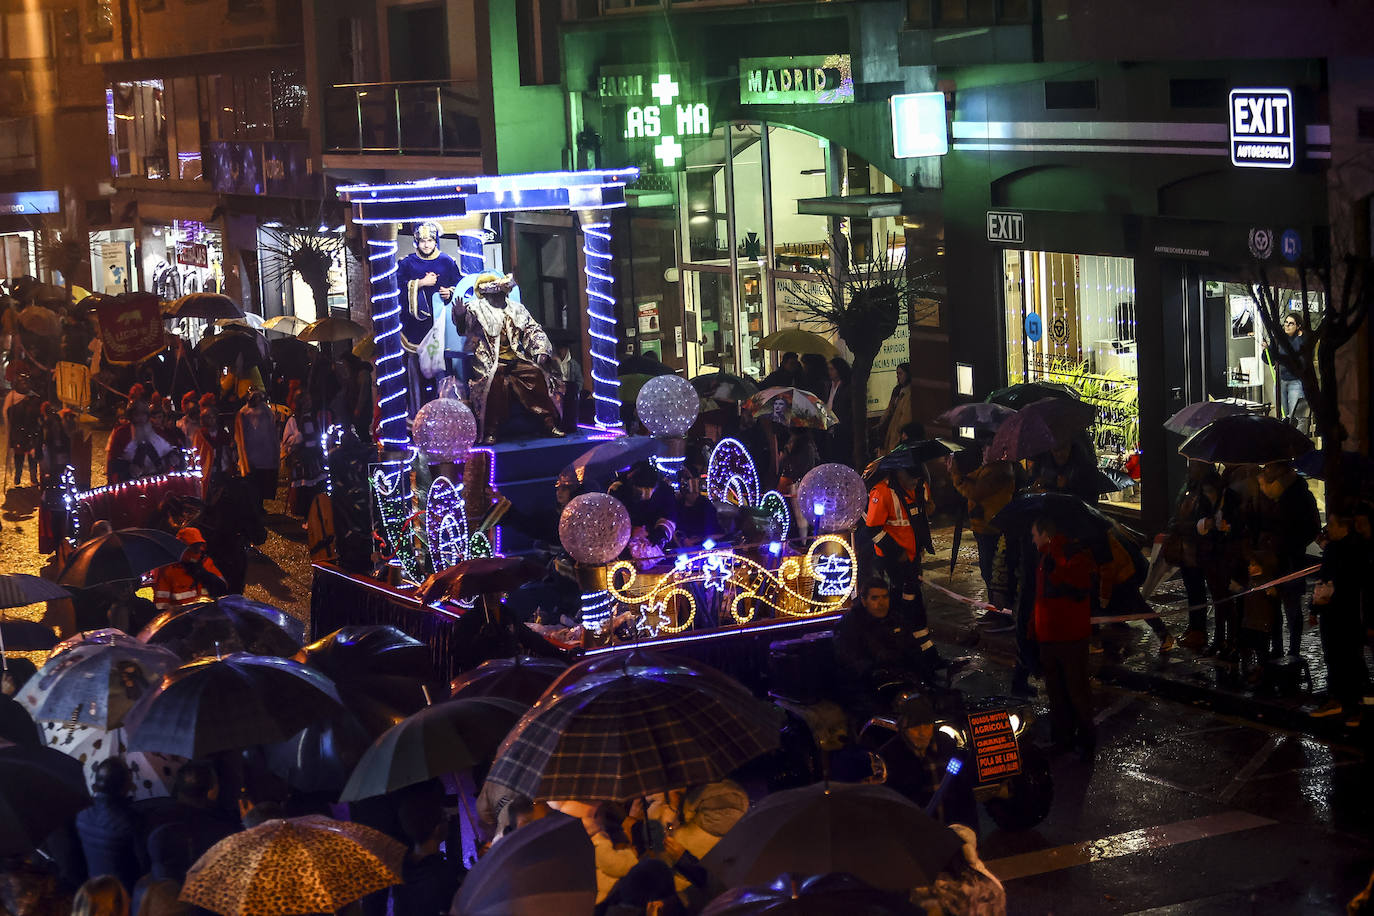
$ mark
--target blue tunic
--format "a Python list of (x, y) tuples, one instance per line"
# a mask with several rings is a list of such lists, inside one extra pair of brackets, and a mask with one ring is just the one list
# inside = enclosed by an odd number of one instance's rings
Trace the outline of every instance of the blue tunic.
[[(397, 279), (401, 300), (401, 332), (403, 340), (408, 349), (415, 350), (433, 326), (433, 305), (441, 287), (456, 287), (462, 277), (456, 259), (441, 251), (436, 251), (433, 257), (426, 259), (416, 251), (402, 259), (398, 264)], [(419, 287), (416, 283), (431, 271), (438, 276), (435, 285), (428, 287)]]

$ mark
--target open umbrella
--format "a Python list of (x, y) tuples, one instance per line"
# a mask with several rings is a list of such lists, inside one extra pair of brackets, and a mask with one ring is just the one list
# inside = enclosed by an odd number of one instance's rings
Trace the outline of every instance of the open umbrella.
[(975, 431), (995, 432), (1005, 420), (1015, 413), (1013, 409), (996, 403), (986, 402), (974, 402), (960, 405), (949, 410), (939, 416), (937, 422), (955, 429), (972, 427)]
[(830, 916), (844, 912), (850, 916), (923, 916), (924, 912), (896, 893), (881, 891), (848, 874), (838, 873), (807, 877), (786, 872), (766, 887), (745, 887), (731, 890), (712, 901), (702, 912), (702, 916)]
[(546, 690), (568, 667), (557, 660), (520, 656), (514, 658), (490, 659), (453, 679), (450, 686), (450, 698), (497, 697), (510, 699), (532, 706)]
[(289, 657), (300, 651), (304, 630), (302, 623), (279, 609), (238, 595), (227, 595), (218, 599), (186, 608), (173, 609), (163, 613), (150, 622), (138, 636), (143, 642), (168, 648), (185, 660), (243, 652), (255, 655)]
[(1221, 417), (1191, 436), (1180, 446), (1179, 451), (1185, 457), (1225, 464), (1265, 464), (1277, 461), (1299, 458), (1314, 448), (1312, 441), (1295, 428), (1276, 418), (1248, 413)]
[(43, 742), (40, 726), (28, 715), (23, 706), (11, 697), (0, 692), (0, 742), (31, 746), (41, 746)]
[(426, 645), (390, 626), (352, 626), (339, 629), (302, 649), (294, 658), (331, 678), (345, 707), (355, 715), (371, 737), (375, 737), (426, 706), (426, 688), (439, 689), (429, 650)]
[(1089, 427), (1095, 418), (1097, 410), (1093, 405), (1072, 398), (1048, 397), (1033, 402), (1022, 407), (1016, 414), (1017, 419), (1032, 416), (1039, 417), (1051, 431), (1059, 442), (1065, 442), (1075, 434)]
[(720, 677), (676, 666), (636, 668), (589, 675), (541, 701), (521, 719), (500, 750), (487, 779), (531, 798), (624, 801), (657, 792), (720, 780), (737, 767), (775, 747), (778, 741), (778, 726), (769, 711), (738, 686), (724, 686)]
[(200, 292), (183, 296), (173, 302), (167, 310), (164, 317), (171, 319), (193, 318), (207, 320), (243, 318), (245, 313), (233, 300), (221, 294)]
[(558, 479), (579, 486), (585, 490), (605, 490), (618, 474), (641, 462), (666, 455), (666, 446), (658, 439), (646, 436), (631, 436), (617, 439), (599, 444), (589, 449), (560, 471)]
[(128, 749), (126, 730), (121, 727), (107, 730), (99, 727), (69, 722), (45, 721), (41, 723), (43, 741), (50, 747), (78, 761), (82, 767), (87, 788), (93, 785), (96, 766), (104, 760), (118, 757), (129, 767), (133, 780), (132, 798), (139, 799), (170, 796), (176, 775), (185, 762), (182, 758), (153, 752), (132, 751)]
[(833, 343), (816, 333), (799, 328), (789, 328), (771, 333), (760, 340), (759, 344), (761, 348), (772, 351), (785, 352), (791, 351), (800, 354), (820, 354), (828, 359), (837, 355), (838, 351)]
[(962, 850), (962, 840), (901, 794), (882, 785), (824, 783), (770, 794), (746, 814), (705, 857), (702, 864), (726, 886), (766, 883), (785, 871), (811, 875), (844, 871), (880, 889), (902, 891), (929, 884)]
[(769, 418), (780, 425), (816, 429), (828, 429), (838, 423), (838, 418), (813, 394), (797, 388), (773, 387), (761, 391), (749, 397), (740, 408), (756, 417)]
[(345, 340), (359, 340), (366, 336), (366, 330), (359, 324), (349, 319), (334, 317), (327, 317), (311, 323), (296, 334), (297, 339), (306, 342), (329, 342)]
[(319, 792), (337, 796), (370, 744), (373, 736), (368, 733), (353, 715), (345, 713), (323, 717), (286, 740), (262, 746), (268, 771), (282, 777), (291, 788), (308, 793)]
[(197, 758), (216, 752), (284, 741), (325, 715), (345, 715), (331, 681), (317, 672), (289, 659), (233, 654), (223, 659), (202, 659), (168, 673), (158, 689), (144, 697), (126, 717), (130, 748)]
[(943, 441), (938, 439), (928, 439), (914, 442), (897, 448), (877, 461), (876, 470), (890, 470), (901, 469), (916, 470), (928, 462), (943, 458), (956, 451)]
[(75, 588), (86, 588), (110, 582), (136, 580), (152, 570), (180, 561), (187, 545), (170, 534), (154, 529), (130, 528), (117, 530), (91, 539), (80, 545), (72, 554), (58, 579), (59, 584)]
[(758, 385), (751, 380), (723, 372), (713, 372), (692, 377), (691, 383), (701, 396), (717, 400), (739, 402), (758, 392)]
[(35, 621), (16, 619), (0, 619), (0, 652), (9, 651), (41, 651), (50, 649), (57, 644), (58, 638), (52, 628)]
[(1192, 435), (1212, 422), (1223, 417), (1242, 414), (1249, 412), (1245, 407), (1228, 400), (1216, 400), (1190, 404), (1179, 410), (1165, 421), (1163, 425), (1165, 429), (1187, 436)]
[(155, 688), (165, 673), (179, 666), (182, 662), (172, 652), (157, 646), (89, 643), (73, 647), (49, 659), (28, 682), (16, 697), (34, 719), (83, 724), (105, 729), (117, 728), (138, 700)]
[(1053, 519), (1061, 532), (1069, 537), (1081, 540), (1091, 540), (1101, 537), (1115, 525), (1112, 520), (1073, 494), (1050, 492), (1025, 494), (1016, 497), (994, 516), (991, 524), (1005, 532), (1022, 532), (1039, 517), (1046, 516)]
[(1007, 387), (993, 391), (986, 400), (990, 403), (998, 404), (1014, 409), (1019, 409), (1035, 401), (1050, 397), (1080, 399), (1080, 393), (1072, 386), (1062, 383), (1043, 381), (1017, 383)]
[(1102, 495), (1120, 491), (1134, 484), (1134, 480), (1127, 472), (1114, 468), (1097, 468), (1092, 475), (1097, 488), (1097, 492)]
[(237, 360), (242, 360), (245, 365), (262, 366), (269, 360), (269, 347), (265, 337), (259, 332), (241, 327), (228, 327), (216, 335), (203, 337), (194, 350), (207, 363), (215, 366), (224, 367), (232, 366)]
[[(1357, 452), (1341, 450), (1337, 455), (1336, 464), (1339, 471), (1347, 480), (1362, 482), (1374, 480), (1374, 460), (1364, 456)], [(1327, 474), (1326, 458), (1328, 453), (1326, 449), (1317, 450), (1313, 449), (1294, 462), (1294, 467), (1298, 472), (1312, 478), (1325, 479)]]
[(375, 354), (375, 338), (371, 335), (369, 335), (356, 343), (351, 351), (354, 356), (365, 361), (371, 361)]
[(545, 567), (534, 560), (523, 557), (489, 557), (466, 560), (430, 576), (419, 586), (416, 596), (419, 601), (428, 602), (444, 597), (455, 599), (473, 598), (485, 594), (510, 591), (545, 574)]
[(62, 640), (51, 649), (46, 661), (50, 662), (62, 654), (77, 647), (90, 645), (140, 647), (144, 645), (138, 638), (116, 628), (102, 628), (78, 632)]
[(623, 373), (618, 376), (619, 385), (618, 396), (623, 405), (635, 405), (639, 391), (656, 375), (641, 373)]
[(25, 574), (0, 574), (0, 609), (22, 607), (36, 603), (71, 598), (70, 592), (50, 580), (37, 576)]
[(280, 315), (266, 320), (262, 326), (265, 330), (270, 330), (290, 335), (292, 339), (302, 331), (309, 327), (309, 323), (293, 315)]
[(591, 916), (596, 898), (595, 851), (587, 832), (578, 819), (554, 813), (523, 827), (496, 843), (466, 876), (450, 911), (459, 916)]
[(1018, 460), (1035, 456), (1054, 449), (1056, 442), (1056, 436), (1043, 417), (1038, 414), (1019, 411), (1001, 424), (991, 442), (984, 451), (987, 461)]
[(400, 883), (406, 847), (378, 831), (360, 824), (313, 815), (299, 818), (270, 820), (219, 841), (194, 864), (187, 875), (179, 898), (184, 902), (227, 916), (283, 916), (307, 913), (333, 913), (378, 890)]
[(50, 748), (0, 742), (0, 856), (24, 855), (32, 851), (54, 831), (71, 822), (78, 811), (90, 804), (79, 761)]
[(658, 359), (643, 355), (633, 355), (621, 360), (616, 373), (621, 376), (636, 375), (645, 375), (651, 378), (667, 374), (673, 374), (674, 370), (664, 364)]
[(293, 337), (272, 338), (269, 342), (269, 351), (273, 364), (274, 374), (283, 378), (305, 381), (308, 377), (312, 363), (319, 355), (319, 351), (308, 344)]
[(221, 318), (216, 321), (216, 325), (222, 328), (229, 327), (242, 327), (254, 330), (261, 330), (264, 326), (264, 319), (259, 315), (252, 312), (245, 312), (242, 317), (228, 318)]
[(26, 330), (45, 337), (60, 337), (62, 329), (60, 316), (54, 311), (48, 308), (36, 304), (27, 306), (18, 313), (18, 320), (21, 326)]
[(445, 701), (422, 709), (384, 732), (364, 754), (343, 790), (339, 800), (346, 802), (384, 794), (488, 762), (509, 732), (529, 707), (516, 701), (489, 697), (472, 697)]

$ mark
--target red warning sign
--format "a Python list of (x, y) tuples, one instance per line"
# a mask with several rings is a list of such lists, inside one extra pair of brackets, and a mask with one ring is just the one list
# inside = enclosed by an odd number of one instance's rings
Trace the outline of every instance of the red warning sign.
[(1008, 712), (1003, 709), (970, 714), (968, 722), (978, 771), (978, 782), (990, 782), (1018, 774), (1021, 769), (1019, 750)]

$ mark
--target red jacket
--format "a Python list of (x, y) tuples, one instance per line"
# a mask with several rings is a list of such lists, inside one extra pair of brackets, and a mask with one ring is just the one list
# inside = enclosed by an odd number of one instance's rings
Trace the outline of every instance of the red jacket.
[(1065, 642), (1086, 639), (1091, 635), (1090, 600), (1095, 564), (1090, 551), (1076, 546), (1071, 548), (1067, 539), (1057, 534), (1042, 548), (1036, 581), (1036, 592), (1031, 631), (1034, 638), (1042, 642)]

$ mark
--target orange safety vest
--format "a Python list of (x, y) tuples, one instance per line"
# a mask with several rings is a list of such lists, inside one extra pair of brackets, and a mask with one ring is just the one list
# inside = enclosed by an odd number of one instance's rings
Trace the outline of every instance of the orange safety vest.
[[(203, 584), (195, 579), (181, 564), (177, 563), (159, 568), (154, 580), (154, 603), (159, 612), (201, 603), (210, 600), (210, 594)], [(208, 557), (202, 560), (203, 568), (214, 575), (222, 575)]]

